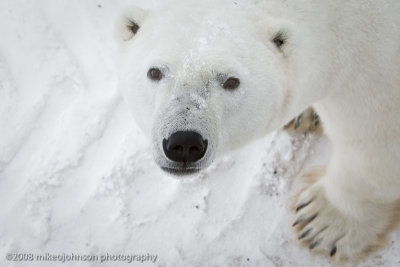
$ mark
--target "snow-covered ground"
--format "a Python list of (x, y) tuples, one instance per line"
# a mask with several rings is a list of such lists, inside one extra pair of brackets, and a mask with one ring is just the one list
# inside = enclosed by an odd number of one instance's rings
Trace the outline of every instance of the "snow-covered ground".
[[(305, 136), (292, 137), (285, 132), (275, 132), (216, 162), (210, 169), (193, 178), (181, 181), (172, 178), (161, 172), (152, 160), (147, 140), (134, 123), (116, 88), (117, 83), (114, 62), (116, 48), (113, 38), (114, 20), (124, 6), (134, 3), (144, 7), (151, 7), (163, 1), (125, 0), (114, 1), (46, 0), (0, 0), (0, 266), (326, 266), (330, 259), (311, 257), (306, 249), (297, 247), (291, 225), (294, 216), (289, 212), (290, 198), (296, 191), (296, 178), (314, 166), (326, 163), (329, 157), (329, 143), (325, 137)], [(157, 255), (156, 263), (128, 263), (111, 259), (105, 262), (29, 262), (7, 261), (6, 253), (101, 255), (147, 255)], [(361, 266), (400, 266), (400, 232), (392, 234), (391, 245)]]

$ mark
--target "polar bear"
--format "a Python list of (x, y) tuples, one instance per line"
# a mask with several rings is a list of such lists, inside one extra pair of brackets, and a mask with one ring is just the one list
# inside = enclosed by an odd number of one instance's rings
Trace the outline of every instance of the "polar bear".
[(175, 175), (187, 175), (206, 168), (218, 156), (281, 127), (297, 114), (311, 105), (316, 109), (324, 124), (324, 130), (333, 144), (333, 154), (324, 174), (300, 193), (295, 208), (297, 214), (294, 226), (299, 232), (299, 239), (313, 250), (325, 253), (339, 260), (353, 260), (361, 257), (380, 245), (387, 233), (393, 228), (400, 198), (400, 76), (400, 1), (348, 0), (317, 1), (299, 0), (199, 0), (175, 1), (149, 12), (137, 7), (128, 8), (119, 23), (120, 57), (118, 65), (121, 90), (138, 124), (152, 140), (155, 161), (164, 170)]

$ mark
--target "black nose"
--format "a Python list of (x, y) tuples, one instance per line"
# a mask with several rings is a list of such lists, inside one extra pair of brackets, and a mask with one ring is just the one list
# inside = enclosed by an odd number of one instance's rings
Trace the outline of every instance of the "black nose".
[(203, 139), (201, 135), (195, 132), (191, 131), (180, 131), (171, 135), (168, 139), (163, 139), (163, 147), (165, 155), (172, 161), (186, 163), (191, 162), (195, 162), (201, 159), (205, 154), (207, 149), (208, 141)]

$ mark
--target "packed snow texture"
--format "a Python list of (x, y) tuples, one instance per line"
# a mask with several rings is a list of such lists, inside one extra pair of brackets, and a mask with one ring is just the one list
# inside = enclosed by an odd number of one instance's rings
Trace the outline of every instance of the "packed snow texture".
[[(310, 136), (291, 136), (283, 131), (275, 132), (223, 158), (206, 171), (190, 179), (178, 180), (166, 175), (153, 163), (148, 141), (136, 126), (118, 92), (115, 69), (116, 47), (113, 32), (116, 17), (129, 3), (151, 8), (162, 1), (126, 0), (113, 1), (45, 0), (0, 0), (0, 7), (0, 266), (282, 266), (326, 266), (330, 259), (310, 256), (307, 249), (299, 247), (291, 227), (294, 218), (289, 209), (300, 175), (328, 161), (330, 148), (326, 137)], [(149, 254), (158, 256), (156, 263), (92, 262), (74, 262), (56, 263), (6, 261), (6, 253), (46, 253), (104, 254)], [(400, 266), (400, 232), (391, 235), (390, 246), (365, 262), (361, 266)]]

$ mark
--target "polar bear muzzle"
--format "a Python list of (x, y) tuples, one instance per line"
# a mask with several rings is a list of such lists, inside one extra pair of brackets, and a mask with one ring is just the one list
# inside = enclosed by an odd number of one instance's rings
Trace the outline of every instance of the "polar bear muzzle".
[(163, 139), (163, 149), (165, 154), (167, 158), (175, 162), (179, 163), (183, 163), (184, 169), (188, 163), (193, 163), (198, 161), (203, 158), (207, 150), (208, 140), (203, 139), (203, 138), (199, 133), (192, 131), (180, 131), (173, 134), (167, 139)]

